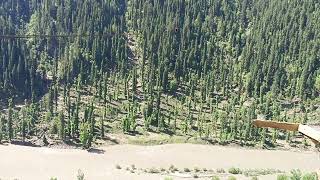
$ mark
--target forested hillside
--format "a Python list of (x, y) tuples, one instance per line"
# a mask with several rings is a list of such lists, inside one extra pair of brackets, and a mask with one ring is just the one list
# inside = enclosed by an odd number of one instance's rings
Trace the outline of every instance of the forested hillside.
[(295, 134), (275, 130), (271, 132), (253, 127), (252, 120), (257, 118), (274, 119), (280, 121), (307, 123), (320, 117), (320, 2), (313, 0), (304, 1), (252, 0), (88, 0), (81, 1), (70, 0), (5, 0), (0, 2), (0, 106), (2, 114), (0, 124), (0, 140), (20, 140), (24, 141), (33, 137), (41, 137), (68, 142), (79, 142), (86, 147), (90, 146), (92, 141), (98, 139), (105, 139), (107, 133), (118, 134), (118, 133), (147, 135), (151, 133), (193, 137), (224, 143), (238, 141), (247, 145), (258, 144), (277, 145), (276, 139), (285, 139), (290, 143), (296, 138)]

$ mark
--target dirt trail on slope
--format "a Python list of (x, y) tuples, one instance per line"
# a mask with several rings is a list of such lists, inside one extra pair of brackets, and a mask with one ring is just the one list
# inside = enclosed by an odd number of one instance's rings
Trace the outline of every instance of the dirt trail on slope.
[[(272, 168), (287, 171), (298, 168), (302, 170), (313, 171), (320, 167), (320, 158), (318, 153), (314, 152), (294, 152), (282, 151), (252, 150), (228, 147), (186, 144), (171, 144), (173, 145), (149, 146), (121, 145), (109, 146), (90, 153), (83, 150), (67, 149), (55, 149), (17, 146), (13, 145), (5, 146), (0, 146), (0, 178), (9, 179), (17, 178), (23, 180), (44, 180), (52, 177), (56, 177), (60, 180), (70, 180), (75, 179), (79, 168), (83, 171), (87, 180), (114, 179), (129, 180), (154, 180), (164, 179), (170, 175), (163, 176), (159, 174), (131, 173), (124, 168), (129, 167), (133, 164), (138, 168), (150, 168), (154, 167), (158, 168), (162, 167), (167, 169), (171, 164), (181, 169), (188, 167), (192, 169), (196, 167), (211, 169), (237, 167), (243, 169)], [(123, 169), (119, 170), (115, 168), (118, 163)], [(182, 179), (175, 177), (173, 179)]]

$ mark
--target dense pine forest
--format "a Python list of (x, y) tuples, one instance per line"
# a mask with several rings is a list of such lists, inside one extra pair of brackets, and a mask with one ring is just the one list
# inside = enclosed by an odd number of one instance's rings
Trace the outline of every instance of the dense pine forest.
[[(293, 143), (298, 134), (276, 130), (259, 129), (252, 126), (252, 120), (259, 118), (289, 122), (316, 123), (320, 116), (320, 2), (316, 0), (293, 0), (289, 1), (269, 0), (85, 0), (2, 0), (0, 7), (0, 142), (28, 141), (36, 138), (42, 138), (45, 143), (49, 141), (72, 142), (88, 147), (98, 140), (106, 140), (109, 134), (139, 135), (166, 134), (173, 136), (194, 137), (208, 141), (224, 144), (236, 142), (246, 145), (259, 145), (276, 146), (278, 139)], [(308, 144), (304, 138), (304, 144)]]

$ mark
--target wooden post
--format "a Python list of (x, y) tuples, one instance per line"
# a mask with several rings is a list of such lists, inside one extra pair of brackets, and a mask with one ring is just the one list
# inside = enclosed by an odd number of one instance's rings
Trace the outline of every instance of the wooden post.
[(319, 144), (320, 140), (320, 131), (317, 130), (309, 126), (295, 123), (277, 122), (273, 121), (261, 120), (254, 120), (253, 123), (256, 127), (261, 127), (268, 128), (266, 127), (280, 129), (291, 131), (297, 131), (306, 136), (310, 138), (316, 145)]
[(299, 127), (299, 124), (295, 123), (278, 122), (274, 121), (260, 120), (254, 120), (253, 123), (256, 127), (263, 127), (267, 128), (265, 127), (280, 129), (292, 131), (298, 131)]

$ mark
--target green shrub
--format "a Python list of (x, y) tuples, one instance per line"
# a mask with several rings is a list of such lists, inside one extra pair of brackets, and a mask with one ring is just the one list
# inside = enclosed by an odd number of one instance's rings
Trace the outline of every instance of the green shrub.
[(218, 176), (214, 176), (210, 179), (213, 180), (220, 180), (220, 179)]
[(121, 166), (117, 164), (116, 167), (116, 169), (121, 169)]
[(225, 170), (221, 168), (219, 168), (218, 170), (217, 168), (217, 173), (225, 173)]
[(278, 175), (277, 180), (317, 180), (317, 174), (315, 173), (308, 173), (304, 174), (299, 170), (292, 170), (290, 173), (290, 175), (282, 174)]
[(184, 168), (184, 172), (190, 172), (192, 171), (188, 168)]
[(243, 174), (246, 176), (256, 176), (265, 175), (272, 174), (283, 173), (282, 171), (274, 169), (250, 169), (242, 171), (242, 175)]
[(78, 169), (77, 180), (85, 180), (84, 174), (80, 169), (79, 171)]
[(58, 117), (54, 117), (53, 122), (53, 123), (50, 128), (50, 133), (53, 134), (57, 134), (58, 133), (59, 119)]
[(171, 165), (169, 168), (170, 173), (171, 172), (175, 172), (178, 171), (178, 167), (177, 169), (174, 165)]
[(258, 178), (259, 177), (255, 176), (254, 177), (253, 176), (251, 180), (258, 180)]
[(162, 172), (166, 171), (166, 169), (164, 168), (160, 168), (161, 173)]
[(227, 171), (231, 174), (241, 174), (242, 173), (240, 169), (239, 168), (235, 168), (233, 167), (231, 168)]
[(306, 173), (308, 174), (304, 174), (302, 178), (302, 180), (317, 180), (317, 174), (315, 173)]
[(288, 176), (284, 174), (281, 174), (277, 176), (277, 180), (289, 180), (289, 177)]
[(178, 84), (176, 80), (174, 80), (170, 82), (170, 89), (171, 93), (172, 93), (176, 92), (178, 88)]
[(289, 179), (294, 180), (301, 180), (302, 174), (300, 170), (292, 170), (291, 173), (291, 178)]
[(149, 169), (149, 171), (147, 172), (154, 174), (160, 173), (161, 172), (157, 169), (153, 167), (154, 168)]
[(209, 171), (205, 168), (201, 169), (205, 172)]
[(93, 137), (90, 131), (90, 124), (88, 123), (82, 123), (80, 126), (80, 139), (81, 143), (84, 148), (89, 148), (91, 145), (93, 138)]
[(236, 180), (238, 179), (234, 176), (230, 176), (229, 175), (228, 180)]

